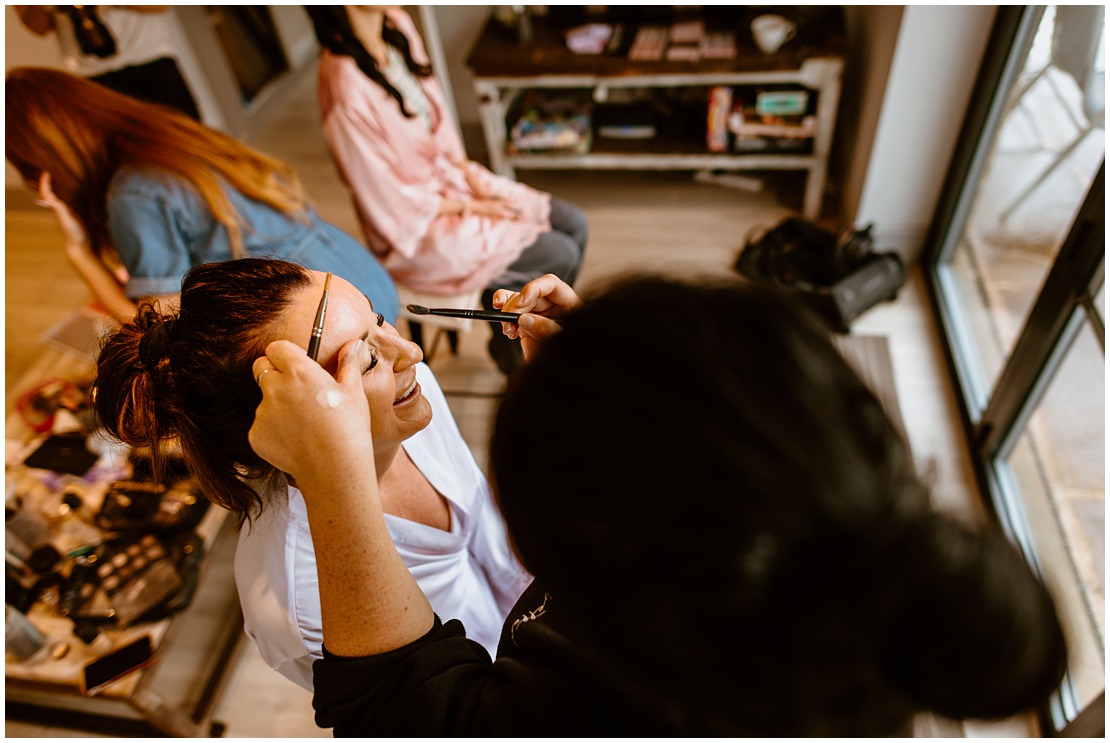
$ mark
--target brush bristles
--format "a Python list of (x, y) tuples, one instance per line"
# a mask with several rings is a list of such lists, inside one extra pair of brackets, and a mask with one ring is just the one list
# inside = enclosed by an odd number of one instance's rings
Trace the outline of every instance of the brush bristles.
[(407, 305), (408, 312), (409, 311), (415, 314), (422, 315), (429, 314), (430, 312), (428, 308), (426, 307), (414, 304)]

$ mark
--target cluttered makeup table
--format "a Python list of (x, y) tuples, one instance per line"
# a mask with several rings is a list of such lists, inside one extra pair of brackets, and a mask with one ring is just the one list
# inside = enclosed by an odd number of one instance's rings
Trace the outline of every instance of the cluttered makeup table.
[[(242, 623), (231, 565), (237, 534), (226, 510), (210, 504), (181, 469), (172, 467), (161, 486), (152, 482), (142, 454), (110, 443), (95, 431), (86, 393), (94, 371), (89, 358), (45, 345), (39, 358), (10, 389), (6, 423), (6, 714), (8, 718), (115, 734), (203, 737), (221, 729), (210, 719), (242, 632)], [(88, 688), (108, 682), (93, 694)]]

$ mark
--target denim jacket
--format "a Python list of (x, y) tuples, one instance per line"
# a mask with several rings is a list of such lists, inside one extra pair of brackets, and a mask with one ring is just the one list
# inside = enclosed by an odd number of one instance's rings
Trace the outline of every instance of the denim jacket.
[[(179, 292), (184, 274), (195, 265), (232, 259), (228, 229), (216, 219), (201, 196), (190, 182), (167, 172), (121, 167), (111, 179), (107, 200), (108, 226), (114, 245), (130, 276), (125, 292), (132, 298)], [(371, 252), (348, 234), (320, 218), (309, 206), (303, 222), (248, 198), (225, 184), (225, 192), (244, 225), (243, 244), (248, 256), (280, 258), (319, 271), (331, 272), (348, 280), (372, 300), (374, 307), (391, 323), (395, 322), (400, 304), (393, 280)]]

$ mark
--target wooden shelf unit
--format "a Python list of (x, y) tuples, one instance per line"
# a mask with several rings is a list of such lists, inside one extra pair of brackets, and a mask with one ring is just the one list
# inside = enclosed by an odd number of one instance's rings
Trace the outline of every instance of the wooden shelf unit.
[[(738, 50), (736, 59), (692, 62), (641, 62), (614, 55), (577, 55), (566, 49), (559, 31), (536, 21), (533, 43), (521, 46), (506, 28), (490, 19), (466, 62), (472, 71), (480, 118), (493, 172), (514, 178), (516, 169), (745, 170), (800, 170), (808, 173), (802, 212), (809, 220), (819, 218), (827, 177), (827, 165), (838, 109), (844, 57), (843, 23), (799, 30), (798, 36), (772, 56), (757, 51), (745, 28), (735, 28)], [(809, 153), (761, 153), (713, 152), (686, 142), (599, 142), (596, 136), (592, 150), (585, 154), (510, 153), (507, 116), (518, 97), (527, 90), (591, 89), (597, 98), (604, 98), (607, 89), (708, 87), (715, 86), (802, 85), (816, 94), (816, 131)]]

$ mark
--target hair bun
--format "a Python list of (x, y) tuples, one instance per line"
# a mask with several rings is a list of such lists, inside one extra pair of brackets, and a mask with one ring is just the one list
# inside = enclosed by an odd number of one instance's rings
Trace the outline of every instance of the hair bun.
[(894, 621), (885, 658), (888, 677), (917, 705), (954, 719), (972, 718), (993, 719), (1024, 712), (1043, 704), (1062, 680), (1066, 662), (1066, 647), (1062, 629), (1049, 593), (1017, 550), (995, 531), (977, 535), (950, 517), (936, 515), (911, 528), (905, 546), (908, 552), (903, 586), (906, 597)]
[(168, 360), (172, 349), (173, 333), (176, 322), (176, 317), (161, 314), (154, 306), (144, 304), (139, 309), (135, 319), (135, 324), (142, 332), (138, 347), (138, 357), (141, 364), (148, 372), (155, 374), (159, 371), (163, 363)]

